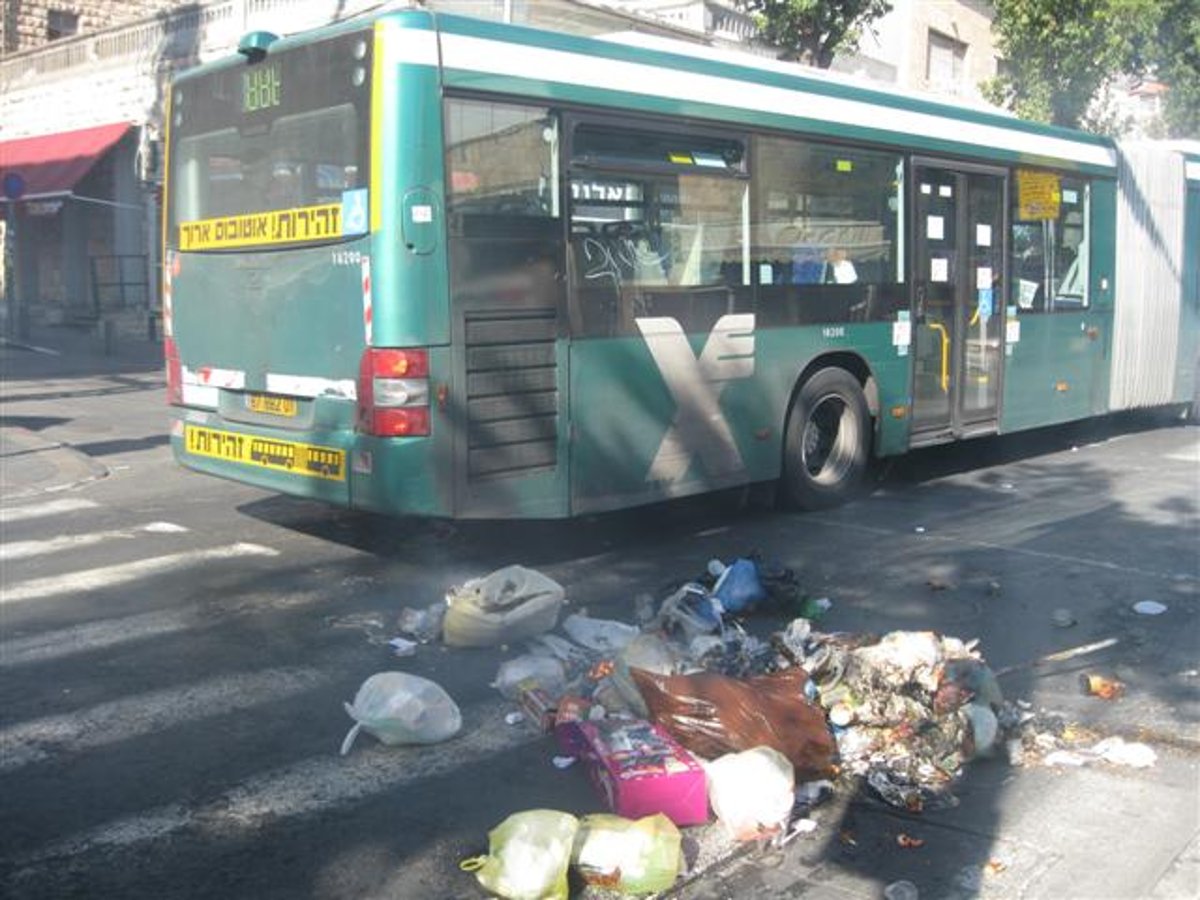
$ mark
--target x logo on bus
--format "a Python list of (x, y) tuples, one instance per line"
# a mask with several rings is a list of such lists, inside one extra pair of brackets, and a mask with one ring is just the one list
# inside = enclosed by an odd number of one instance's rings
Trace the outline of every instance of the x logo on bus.
[(751, 377), (754, 371), (755, 318), (751, 313), (725, 315), (718, 320), (697, 358), (679, 321), (670, 317), (638, 318), (636, 323), (676, 405), (676, 412), (651, 464), (647, 481), (678, 482), (685, 477), (695, 456), (699, 456), (704, 468), (711, 477), (735, 474), (745, 467), (729, 424), (720, 407), (720, 396), (729, 380)]

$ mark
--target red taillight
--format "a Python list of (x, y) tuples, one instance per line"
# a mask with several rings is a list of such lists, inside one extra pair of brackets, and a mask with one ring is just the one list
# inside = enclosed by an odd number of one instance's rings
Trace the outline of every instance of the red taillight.
[(369, 434), (392, 437), (425, 436), (430, 433), (429, 392), (428, 381), (428, 352), (422, 349), (368, 348), (361, 357), (358, 384), (358, 429)]
[(175, 341), (170, 337), (164, 337), (164, 354), (166, 374), (166, 398), (169, 405), (183, 405), (182, 378), (182, 367)]

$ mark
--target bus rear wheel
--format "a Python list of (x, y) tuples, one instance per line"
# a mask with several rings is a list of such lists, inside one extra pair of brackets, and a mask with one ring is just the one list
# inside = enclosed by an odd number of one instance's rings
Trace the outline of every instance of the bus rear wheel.
[(861, 386), (854, 376), (841, 368), (827, 368), (818, 371), (803, 384), (792, 402), (785, 438), (784, 486), (787, 497), (794, 504), (805, 509), (821, 509), (840, 505), (855, 495), (868, 467), (871, 427), (869, 409)]

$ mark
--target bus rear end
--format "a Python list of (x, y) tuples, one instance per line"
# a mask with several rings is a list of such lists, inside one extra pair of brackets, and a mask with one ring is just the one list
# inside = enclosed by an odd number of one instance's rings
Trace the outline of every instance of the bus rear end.
[(318, 40), (246, 49), (246, 57), (207, 67), (176, 82), (171, 93), (164, 270), (164, 324), (169, 400), (173, 407), (172, 442), (177, 459), (190, 468), (284, 492), (350, 505), (350, 476), (360, 436), (419, 437), (429, 433), (428, 356), (424, 349), (369, 349), (371, 334), (370, 218), (372, 33), (368, 27)]

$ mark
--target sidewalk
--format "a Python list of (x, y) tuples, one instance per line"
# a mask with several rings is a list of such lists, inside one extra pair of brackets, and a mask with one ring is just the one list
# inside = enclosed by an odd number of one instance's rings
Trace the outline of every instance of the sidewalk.
[(63, 490), (106, 476), (107, 468), (98, 461), (43, 432), (52, 419), (24, 416), (16, 401), (61, 393), (65, 395), (104, 389), (116, 377), (153, 374), (162, 370), (162, 344), (145, 340), (127, 339), (114, 341), (108, 354), (102, 337), (85, 330), (61, 326), (34, 326), (27, 340), (0, 339), (0, 501)]

